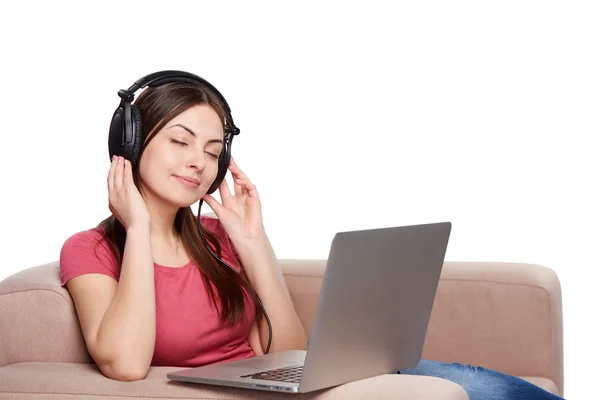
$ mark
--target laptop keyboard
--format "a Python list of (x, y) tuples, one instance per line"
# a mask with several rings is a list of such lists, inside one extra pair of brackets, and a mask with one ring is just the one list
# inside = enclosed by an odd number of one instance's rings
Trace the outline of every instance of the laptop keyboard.
[(303, 366), (294, 366), (292, 367), (288, 367), (265, 371), (241, 376), (242, 378), (246, 378), (277, 381), (293, 383), (300, 383), (301, 375), (302, 377)]

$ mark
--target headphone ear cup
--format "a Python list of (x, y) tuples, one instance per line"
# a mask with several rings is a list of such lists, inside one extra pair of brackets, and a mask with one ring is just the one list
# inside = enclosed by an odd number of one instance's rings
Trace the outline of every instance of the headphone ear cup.
[(112, 163), (112, 156), (123, 156), (125, 152), (123, 144), (124, 139), (125, 135), (125, 129), (124, 116), (125, 112), (123, 107), (119, 106), (115, 111), (112, 118), (109, 130), (108, 144), (109, 150), (109, 156)]
[(138, 160), (141, 150), (143, 138), (142, 120), (141, 115), (139, 109), (135, 104), (131, 104), (131, 109), (133, 128), (134, 129), (133, 136), (132, 151), (131, 160), (132, 168), (137, 165)]

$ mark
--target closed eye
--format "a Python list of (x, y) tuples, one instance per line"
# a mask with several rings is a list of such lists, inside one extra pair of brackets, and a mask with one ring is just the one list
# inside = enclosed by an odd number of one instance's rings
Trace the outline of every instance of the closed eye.
[[(174, 139), (170, 139), (171, 142), (181, 146), (188, 146), (188, 144), (184, 142), (179, 141)], [(219, 156), (209, 152), (205, 152), (208, 154), (214, 158), (214, 159), (218, 159), (219, 157)]]
[(183, 142), (173, 139), (171, 139), (171, 142), (174, 143), (184, 146), (187, 146), (187, 143)]

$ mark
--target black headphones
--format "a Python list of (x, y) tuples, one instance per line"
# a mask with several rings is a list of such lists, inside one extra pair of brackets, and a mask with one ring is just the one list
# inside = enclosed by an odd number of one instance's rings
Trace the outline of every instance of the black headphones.
[(118, 93), (121, 101), (112, 118), (109, 133), (109, 157), (112, 161), (112, 155), (121, 156), (131, 161), (132, 167), (136, 166), (143, 143), (143, 135), (141, 114), (138, 108), (133, 102), (135, 92), (148, 86), (153, 87), (173, 82), (183, 82), (203, 85), (209, 88), (220, 100), (225, 110), (226, 116), (224, 127), (225, 136), (222, 150), (219, 156), (217, 177), (207, 192), (209, 194), (215, 192), (222, 182), (227, 172), (230, 160), (233, 136), (239, 134), (240, 130), (235, 125), (232, 118), (230, 109), (224, 97), (212, 84), (200, 77), (188, 72), (173, 70), (166, 70), (150, 74), (138, 80), (127, 90), (121, 89)]

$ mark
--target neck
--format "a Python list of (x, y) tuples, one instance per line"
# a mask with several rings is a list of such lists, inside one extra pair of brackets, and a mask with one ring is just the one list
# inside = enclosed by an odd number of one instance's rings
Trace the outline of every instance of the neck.
[(158, 241), (162, 243), (171, 244), (175, 243), (177, 239), (174, 229), (174, 223), (179, 207), (174, 205), (167, 204), (163, 201), (160, 201), (153, 196), (143, 196), (151, 219), (151, 238), (152, 242)]

